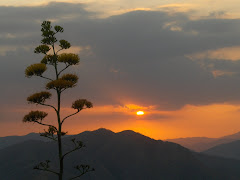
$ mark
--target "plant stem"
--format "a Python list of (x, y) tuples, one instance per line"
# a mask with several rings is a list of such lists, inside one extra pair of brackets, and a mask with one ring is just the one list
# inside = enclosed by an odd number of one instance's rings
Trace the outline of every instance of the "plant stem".
[[(58, 89), (56, 89), (57, 93), (57, 110), (56, 114), (57, 112), (58, 126), (58, 130), (57, 134), (58, 138), (58, 143), (59, 159), (59, 180), (63, 180), (63, 166), (62, 149), (62, 138), (61, 140), (62, 132), (62, 127), (60, 115), (61, 103), (61, 91)], [(56, 79), (57, 81), (59, 78), (59, 76), (57, 66), (57, 59), (56, 59), (54, 67), (55, 67)], [(55, 58), (57, 58), (56, 55), (54, 44), (53, 42), (52, 49), (53, 47), (53, 52), (55, 56)]]

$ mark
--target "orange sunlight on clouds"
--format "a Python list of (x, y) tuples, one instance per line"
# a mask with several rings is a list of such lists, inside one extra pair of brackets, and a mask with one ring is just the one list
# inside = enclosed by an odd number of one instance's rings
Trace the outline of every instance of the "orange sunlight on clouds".
[[(238, 132), (240, 125), (239, 116), (240, 118), (240, 105), (222, 104), (216, 104), (201, 106), (186, 105), (181, 109), (173, 111), (163, 111), (159, 110), (154, 106), (149, 106), (145, 107), (132, 104), (128, 104), (123, 106), (115, 106), (111, 105), (101, 106), (96, 106), (92, 109), (83, 111), (76, 116), (66, 121), (64, 128), (70, 134), (76, 134), (86, 130), (95, 130), (99, 128), (106, 128), (116, 132), (127, 130), (133, 130), (155, 139), (162, 139), (184, 137), (203, 136), (214, 137), (218, 137)], [(25, 114), (26, 108), (14, 110), (19, 114), (19, 122), (15, 124), (12, 130), (13, 122), (5, 122), (3, 126), (0, 127), (0, 136), (3, 136), (17, 134), (21, 135), (33, 132), (40, 132), (43, 128), (36, 124), (27, 123), (22, 124), (19, 111), (25, 111), (21, 114)], [(62, 108), (62, 118), (76, 111), (69, 108)], [(55, 119), (55, 114), (48, 110), (49, 116), (46, 122), (53, 123)], [(143, 116), (136, 116), (136, 111), (143, 110), (147, 113)]]

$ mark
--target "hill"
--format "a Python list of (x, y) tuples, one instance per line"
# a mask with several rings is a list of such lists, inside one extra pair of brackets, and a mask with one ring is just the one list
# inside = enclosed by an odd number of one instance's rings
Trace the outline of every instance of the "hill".
[(234, 141), (230, 143), (222, 144), (209, 149), (203, 152), (203, 153), (211, 155), (224, 157), (229, 158), (239, 159), (240, 161), (240, 140), (236, 141)]
[(47, 141), (47, 139), (43, 137), (39, 136), (39, 134), (35, 133), (31, 133), (29, 134), (28, 134), (24, 136), (14, 136), (0, 137), (0, 149), (2, 149), (12, 145), (24, 142), (30, 140), (36, 140)]
[[(155, 140), (132, 131), (125, 131), (117, 133), (105, 129), (101, 129), (94, 131), (86, 131), (74, 137), (81, 140), (86, 144), (86, 148), (71, 154), (66, 160), (65, 180), (77, 174), (71, 167), (81, 163), (88, 164), (95, 168), (95, 172), (84, 175), (82, 179), (90, 180), (131, 180), (135, 179), (142, 180), (159, 180), (163, 179), (174, 180), (178, 179), (189, 180), (212, 180), (216, 179), (219, 180), (223, 179), (234, 180), (240, 179), (240, 172), (237, 170), (240, 165), (240, 161), (231, 160), (220, 158), (214, 158), (189, 151), (189, 150), (177, 144), (163, 141)], [(47, 173), (43, 173), (32, 169), (39, 161), (51, 160), (51, 166), (55, 168), (57, 159), (56, 142), (51, 142), (35, 141), (31, 140), (5, 148), (0, 151), (0, 165), (1, 179), (8, 180), (16, 180), (20, 179), (29, 180), (52, 180), (57, 178)], [(66, 137), (63, 141), (65, 151), (71, 149), (69, 146), (71, 137)]]
[(225, 136), (218, 138), (199, 137), (197, 137), (182, 138), (172, 139), (166, 139), (165, 141), (173, 142), (178, 144), (182, 145), (182, 146), (197, 152), (201, 152), (211, 148), (218, 145), (228, 143), (233, 141), (240, 140), (240, 132), (238, 132), (238, 133), (226, 136)]

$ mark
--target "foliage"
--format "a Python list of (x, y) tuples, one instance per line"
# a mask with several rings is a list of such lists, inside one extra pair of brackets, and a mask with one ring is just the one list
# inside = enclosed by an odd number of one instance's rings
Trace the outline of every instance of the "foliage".
[(78, 109), (76, 110), (80, 111), (85, 108), (92, 108), (93, 107), (92, 103), (88, 101), (85, 99), (78, 99), (80, 100), (75, 100), (77, 101), (73, 102), (72, 107), (74, 109)]
[(63, 49), (68, 49), (72, 46), (71, 45), (68, 41), (64, 40), (60, 40), (59, 43), (60, 41), (60, 45), (59, 46)]
[(46, 65), (41, 63), (37, 63), (39, 64), (33, 64), (27, 67), (25, 71), (25, 75), (28, 77), (35, 76), (33, 75), (37, 76), (41, 76), (47, 69)]
[(73, 83), (73, 82), (61, 79), (57, 79), (59, 80), (54, 80), (46, 84), (46, 89), (54, 89), (60, 91), (65, 90), (65, 89), (74, 87), (76, 83)]
[(52, 94), (46, 91), (43, 91), (39, 93), (36, 93), (28, 97), (27, 100), (29, 103), (34, 103), (39, 104), (44, 103), (46, 99), (50, 99), (52, 95)]
[[(72, 108), (77, 110), (76, 112), (67, 116), (63, 118), (61, 116), (61, 96), (63, 91), (67, 89), (75, 87), (78, 81), (78, 76), (73, 74), (67, 74), (61, 75), (66, 69), (73, 65), (77, 65), (79, 63), (80, 59), (77, 54), (69, 53), (57, 54), (62, 50), (71, 48), (71, 44), (67, 41), (62, 39), (58, 41), (56, 34), (64, 32), (64, 29), (60, 26), (56, 26), (55, 25), (53, 29), (50, 21), (44, 21), (41, 26), (42, 37), (41, 44), (35, 48), (34, 53), (39, 54), (43, 54), (44, 56), (41, 61), (41, 63), (33, 64), (27, 67), (24, 74), (28, 77), (37, 76), (48, 80), (45, 86), (47, 90), (55, 90), (57, 98), (57, 105), (56, 107), (50, 104), (46, 104), (45, 101), (51, 98), (52, 94), (48, 91), (44, 91), (30, 95), (26, 100), (30, 103), (46, 106), (52, 108), (55, 112), (57, 116), (56, 125), (43, 122), (43, 120), (48, 114), (42, 111), (32, 111), (25, 115), (22, 122), (31, 122), (39, 124), (49, 128), (39, 135), (51, 139), (58, 142), (58, 151), (59, 169), (57, 172), (50, 169), (50, 163), (49, 159), (44, 162), (39, 163), (34, 169), (50, 172), (56, 174), (60, 180), (62, 180), (64, 171), (63, 167), (64, 163), (64, 158), (71, 153), (86, 146), (80, 141), (72, 140), (74, 147), (73, 149), (67, 152), (63, 153), (62, 144), (62, 136), (66, 135), (67, 132), (62, 132), (62, 127), (65, 120), (72, 116), (78, 114), (82, 109), (92, 108), (93, 106), (91, 102), (84, 99), (79, 99), (72, 103)], [(80, 175), (76, 176), (70, 179), (74, 179), (78, 178), (84, 174), (94, 170), (88, 165), (79, 165), (77, 169), (80, 171)], [(43, 76), (43, 74), (47, 69), (47, 65), (50, 65), (54, 67), (54, 71), (55, 77), (54, 79), (47, 77)], [(65, 67), (60, 70), (57, 63), (64, 63)], [(58, 43), (59, 51), (56, 51), (57, 41)], [(53, 50), (51, 55), (50, 50)]]
[(23, 121), (24, 122), (38, 122), (43, 120), (48, 114), (46, 112), (40, 111), (32, 111), (30, 112), (26, 115), (24, 116)]
[(63, 80), (65, 80), (73, 83), (77, 83), (78, 79), (78, 76), (77, 76), (73, 74), (65, 74), (60, 78)]
[(64, 53), (60, 55), (59, 54), (58, 61), (59, 62), (61, 62), (66, 64), (67, 65), (76, 65), (78, 64), (80, 59), (78, 55), (77, 54), (69, 53)]
[(41, 63), (45, 64), (54, 65), (56, 62), (58, 57), (56, 56), (58, 55), (53, 55), (49, 54), (51, 55), (45, 55), (41, 62)]
[(49, 46), (45, 45), (38, 45), (40, 46), (36, 47), (34, 53), (38, 54), (41, 53), (45, 54), (50, 50)]

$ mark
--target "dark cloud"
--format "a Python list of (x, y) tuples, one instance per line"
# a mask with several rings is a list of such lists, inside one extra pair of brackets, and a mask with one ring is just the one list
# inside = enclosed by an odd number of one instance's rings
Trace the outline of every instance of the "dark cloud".
[[(33, 54), (33, 49), (40, 40), (40, 24), (43, 19), (57, 19), (56, 24), (62, 25), (65, 29), (63, 36), (75, 46), (91, 46), (91, 54), (81, 54), (81, 66), (74, 70), (80, 77), (78, 86), (65, 94), (64, 99), (69, 104), (76, 97), (86, 97), (98, 105), (107, 104), (135, 103), (141, 105), (157, 105), (159, 109), (176, 109), (188, 104), (200, 105), (204, 104), (228, 102), (238, 100), (240, 96), (239, 74), (215, 78), (210, 70), (202, 67), (199, 62), (190, 60), (186, 55), (207, 50), (230, 46), (238, 45), (239, 33), (239, 20), (216, 19), (192, 20), (188, 18), (187, 14), (178, 14), (170, 15), (164, 12), (136, 11), (103, 19), (92, 18), (96, 15), (85, 10), (85, 5), (81, 4), (59, 3), (51, 3), (46, 6), (30, 7), (0, 7), (0, 15), (6, 19), (0, 19), (1, 27), (1, 33), (7, 33), (18, 34), (14, 39), (4, 38), (0, 45), (16, 46), (17, 50), (13, 52), (8, 52), (5, 56), (1, 56), (0, 80), (7, 84), (1, 88), (1, 106), (21, 104), (27, 95), (44, 87), (43, 81), (39, 81), (35, 78), (30, 80), (24, 77), (24, 71), (27, 65), (40, 61), (41, 57)], [(216, 69), (231, 71), (238, 71), (240, 67), (238, 62), (226, 61), (217, 61), (206, 59), (207, 63), (214, 63)], [(28, 49), (21, 47), (25, 45)]]

